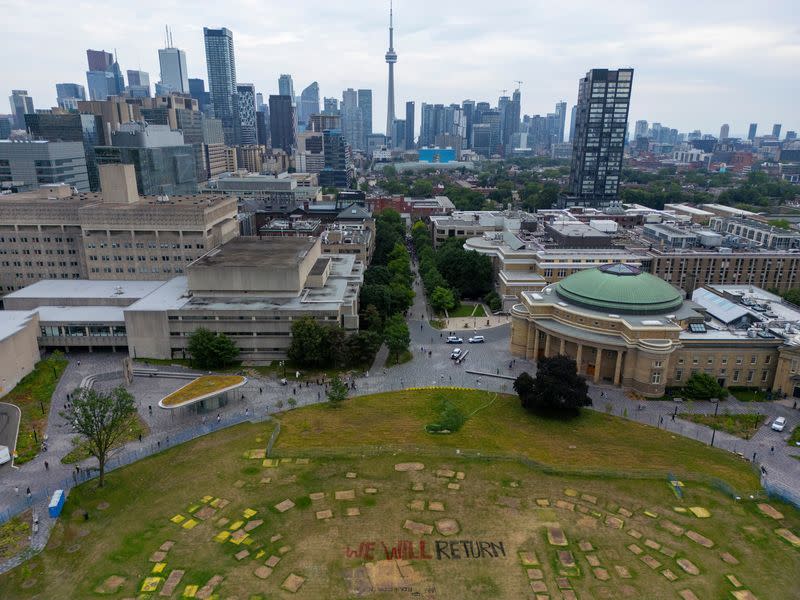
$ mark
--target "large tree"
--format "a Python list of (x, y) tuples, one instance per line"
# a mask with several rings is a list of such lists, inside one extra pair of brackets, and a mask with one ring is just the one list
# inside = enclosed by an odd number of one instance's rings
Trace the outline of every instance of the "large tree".
[(430, 303), (431, 305), (437, 313), (442, 313), (446, 310), (452, 310), (456, 304), (452, 291), (444, 287), (436, 287), (430, 295)]
[(117, 386), (108, 395), (90, 388), (79, 388), (73, 394), (69, 408), (59, 413), (79, 435), (85, 438), (85, 445), (91, 455), (99, 461), (99, 488), (104, 486), (105, 467), (110, 450), (118, 444), (133, 423), (136, 412), (133, 396), (122, 386)]
[(575, 413), (582, 407), (591, 405), (591, 400), (588, 395), (588, 386), (584, 377), (577, 374), (575, 360), (566, 356), (556, 356), (548, 358), (544, 358), (538, 361), (536, 375), (533, 379), (533, 386), (529, 390), (524, 382), (519, 385), (525, 393), (520, 395), (523, 407), (529, 410), (551, 414)]
[(332, 406), (338, 406), (346, 399), (348, 391), (347, 388), (337, 375), (332, 380), (328, 388), (327, 397)]
[(384, 329), (385, 340), (390, 352), (390, 357), (398, 358), (408, 347), (410, 343), (410, 335), (407, 324), (401, 315), (397, 314), (387, 320)]
[(691, 375), (687, 381), (683, 391), (686, 396), (692, 399), (699, 400), (708, 400), (712, 398), (724, 399), (726, 395), (724, 387), (718, 383), (717, 379), (706, 373), (698, 372)]
[(492, 289), (493, 277), (491, 259), (474, 251), (466, 251), (463, 247), (463, 240), (455, 238), (446, 242), (436, 253), (436, 267), (448, 283), (450, 288), (459, 290), (463, 297), (472, 298), (481, 298)]
[(292, 341), (287, 354), (289, 359), (298, 365), (316, 367), (333, 366), (342, 361), (345, 335), (343, 330), (339, 327), (319, 324), (314, 318), (304, 317), (293, 321), (292, 326)]
[(190, 336), (187, 349), (195, 366), (202, 369), (214, 369), (224, 367), (235, 362), (239, 354), (239, 350), (233, 341), (223, 333), (215, 333), (202, 327), (195, 330)]

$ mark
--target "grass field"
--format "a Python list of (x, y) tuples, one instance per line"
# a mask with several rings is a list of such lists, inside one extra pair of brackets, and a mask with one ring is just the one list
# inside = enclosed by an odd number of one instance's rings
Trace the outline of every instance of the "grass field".
[(42, 439), (42, 433), (46, 430), (51, 398), (62, 374), (67, 365), (67, 360), (58, 355), (49, 357), (37, 363), (33, 371), (23, 378), (13, 390), (0, 400), (9, 403), (19, 406), (21, 410), (21, 417), (20, 426), (16, 449), (19, 456), (15, 459), (15, 464), (22, 464), (34, 458), (39, 452)]
[(744, 439), (750, 439), (758, 430), (764, 419), (764, 415), (760, 413), (740, 414), (733, 414), (725, 413), (716, 415), (710, 414), (678, 413), (679, 417), (685, 420), (715, 428), (719, 430)]
[(5, 560), (14, 556), (29, 546), (29, 538), (31, 531), (31, 523), (32, 515), (29, 509), (0, 526), (0, 561)]
[(742, 402), (762, 402), (767, 401), (767, 393), (755, 388), (748, 388), (732, 387), (727, 390), (737, 399)]
[[(576, 475), (581, 468), (624, 471), (637, 461), (624, 455), (633, 452), (654, 471), (694, 455), (691, 466), (701, 476), (722, 472), (745, 488), (753, 483), (751, 470), (726, 454), (650, 428), (622, 436), (633, 424), (595, 413), (564, 424), (547, 423), (520, 413), (510, 399), (476, 392), (449, 391), (450, 401), (475, 413), (460, 432), (451, 436), (424, 434), (422, 427), (436, 411), (436, 393), (417, 391), (346, 400), (341, 408), (307, 407), (281, 415), (282, 429), (273, 458), (265, 462), (263, 449), (274, 426), (270, 423), (238, 426), (177, 447), (108, 475), (106, 488), (97, 491), (90, 483), (72, 491), (46, 551), (0, 578), (1, 598), (182, 598), (218, 575), (223, 578), (214, 591), (221, 598), (411, 598), (414, 591), (427, 600), (529, 598), (534, 584), (560, 599), (559, 585), (568, 585), (581, 598), (678, 598), (679, 590), (690, 589), (700, 598), (723, 598), (736, 588), (726, 575), (761, 599), (791, 599), (800, 562), (800, 552), (774, 532), (782, 527), (796, 532), (800, 522), (798, 512), (779, 503), (769, 503), (781, 512), (779, 521), (763, 515), (754, 502), (739, 502), (711, 487), (684, 477), (683, 498), (677, 499), (663, 477), (646, 478), (644, 464), (632, 472), (637, 477)], [(463, 457), (463, 448), (553, 459), (547, 471), (515, 461)], [(291, 573), (304, 579), (296, 595), (280, 590)], [(171, 594), (160, 595), (179, 570), (183, 576)], [(395, 464), (419, 461), (421, 470), (397, 471)], [(396, 547), (409, 564), (384, 560)], [(141, 593), (145, 583), (153, 583), (155, 592)], [(416, 534), (403, 526), (424, 528)]]
[(476, 304), (462, 303), (459, 307), (452, 311), (448, 311), (449, 318), (468, 317), (474, 316), (477, 317), (482, 317), (486, 315), (484, 308), (481, 304)]

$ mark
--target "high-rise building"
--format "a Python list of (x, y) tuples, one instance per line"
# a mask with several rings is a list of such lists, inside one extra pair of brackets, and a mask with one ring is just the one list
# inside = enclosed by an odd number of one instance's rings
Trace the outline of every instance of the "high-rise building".
[(789, 130), (791, 131), (787, 131), (785, 137), (785, 141), (796, 141), (797, 139), (797, 132), (793, 130)]
[(462, 108), (466, 121), (466, 147), (471, 147), (472, 133), (472, 129), (474, 121), (475, 105), (475, 101), (471, 100), (464, 100), (462, 103)]
[(148, 73), (140, 70), (127, 70), (128, 83), (127, 92), (130, 97), (135, 98), (150, 98), (150, 82)]
[(295, 98), (292, 75), (288, 74), (280, 74), (278, 81), (279, 91), (279, 95), (286, 96), (290, 96), (293, 103)]
[(198, 103), (198, 107), (200, 111), (206, 113), (210, 102), (209, 94), (205, 89), (205, 80), (198, 78), (188, 78), (189, 89), (189, 93), (192, 98), (196, 99)]
[(757, 123), (752, 123), (749, 125), (748, 134), (748, 140), (752, 141), (755, 139), (757, 131)]
[(415, 140), (415, 101), (407, 101), (405, 107), (406, 108), (405, 113), (406, 115), (405, 122), (404, 149), (413, 149), (416, 147)]
[(53, 142), (45, 140), (17, 141), (1, 140), (0, 145), (0, 182), (14, 182), (18, 191), (34, 190), (42, 185), (64, 183), (83, 192), (90, 190), (83, 143), (79, 142)]
[(320, 109), (319, 85), (315, 80), (301, 92), (300, 99), (300, 104), (298, 108), (298, 121), (306, 127), (312, 114), (318, 114)]
[(331, 129), (323, 131), (324, 167), (319, 175), (320, 186), (327, 187), (348, 188), (350, 184), (350, 176), (352, 169), (352, 164), (349, 146), (341, 130)]
[(634, 135), (634, 140), (648, 137), (648, 120), (637, 120), (635, 124)]
[[(362, 119), (362, 134), (365, 140), (367, 136), (373, 134), (372, 123), (372, 89), (359, 89), (357, 93), (358, 99), (358, 105), (361, 111)], [(366, 143), (362, 141), (362, 148), (366, 147)], [(391, 132), (386, 134), (391, 136)]]
[(283, 149), (287, 154), (291, 154), (292, 149), (295, 145), (295, 109), (293, 105), (292, 97), (285, 95), (269, 95), (269, 111), (271, 138), (271, 144), (273, 149)]
[(232, 32), (226, 28), (214, 29), (204, 28), (204, 35), (210, 97), (215, 117), (222, 121), (226, 144), (234, 145), (234, 113), (233, 96), (236, 92), (236, 70)]
[(728, 139), (729, 137), (730, 128), (729, 124), (726, 123), (721, 126), (720, 130), (719, 139), (721, 140)]
[(385, 55), (385, 59), (388, 65), (388, 103), (387, 112), (386, 135), (391, 136), (391, 131), (395, 117), (394, 84), (394, 66), (398, 58), (393, 46), (393, 16), (392, 5), (390, 1), (389, 41), (389, 49)]
[(170, 46), (158, 50), (161, 82), (162, 86), (167, 86), (172, 91), (186, 94), (191, 93), (188, 77), (188, 73), (186, 63), (186, 56), (183, 50)]
[(400, 119), (396, 119), (394, 123), (392, 138), (391, 139), (393, 149), (405, 149), (405, 142), (406, 124), (405, 120)]
[(77, 110), (77, 102), (80, 101), (86, 100), (86, 94), (84, 86), (76, 83), (56, 83), (57, 99), (57, 103), (59, 107), (68, 110)]
[(257, 93), (256, 94), (256, 109), (257, 111), (261, 111), (264, 109), (265, 105), (264, 100), (263, 93), (259, 92)]
[(490, 123), (474, 123), (471, 144), (472, 150), (482, 156), (489, 156), (491, 153), (491, 138)]
[(87, 55), (88, 71), (110, 71), (114, 60), (114, 55), (103, 50), (98, 51), (96, 50), (89, 49), (86, 51)]
[(566, 116), (566, 112), (567, 102), (562, 101), (557, 103), (556, 102), (555, 111), (557, 122), (556, 143), (563, 143), (564, 139)]
[(592, 69), (579, 82), (577, 119), (570, 178), (570, 193), (575, 202), (596, 205), (603, 205), (617, 198), (630, 100), (633, 69)]
[(15, 129), (25, 129), (25, 114), (35, 113), (33, 98), (29, 96), (27, 90), (12, 90), (12, 95), (9, 97), (10, 105), (14, 123), (13, 124)]
[(257, 133), (256, 112), (255, 89), (254, 84), (246, 83), (241, 84), (237, 84), (237, 95), (238, 99), (237, 108), (237, 122), (239, 129), (238, 143), (246, 145), (256, 145), (258, 142)]
[(185, 142), (182, 132), (170, 129), (169, 125), (151, 125), (135, 122), (124, 124), (111, 135), (112, 145), (96, 147), (96, 154), (98, 165), (113, 164), (134, 164), (137, 187), (140, 195), (160, 195), (189, 194), (197, 192), (197, 168), (194, 148)]
[(125, 87), (120, 67), (112, 54), (103, 50), (99, 51), (89, 49), (87, 53), (88, 72), (86, 73), (90, 99), (95, 100), (104, 100), (109, 96), (121, 95)]
[(521, 94), (519, 89), (516, 89), (511, 97), (504, 105), (502, 114), (503, 118), (502, 124), (503, 134), (503, 143), (504, 151), (511, 148), (511, 136), (519, 131), (521, 104)]
[(782, 125), (778, 123), (777, 123), (773, 125), (772, 132), (772, 136), (776, 138), (776, 139), (780, 139), (780, 136)]
[(573, 105), (571, 112), (570, 125), (569, 138), (568, 142), (573, 143), (574, 139), (575, 128), (577, 115), (577, 105)]
[(104, 144), (102, 117), (92, 114), (81, 114), (77, 112), (73, 112), (66, 114), (29, 114), (25, 115), (26, 128), (35, 140), (45, 140), (55, 142), (83, 142), (89, 186), (90, 191), (99, 191), (99, 177), (97, 163), (95, 156), (95, 147)]
[(363, 124), (364, 122), (361, 110), (358, 105), (358, 94), (356, 90), (349, 88), (343, 91), (343, 98), (341, 106), (342, 122), (342, 134), (353, 150), (365, 150), (365, 140), (363, 130)]
[(337, 98), (329, 98), (325, 97), (323, 103), (323, 114), (329, 115), (338, 114), (340, 113), (339, 102)]

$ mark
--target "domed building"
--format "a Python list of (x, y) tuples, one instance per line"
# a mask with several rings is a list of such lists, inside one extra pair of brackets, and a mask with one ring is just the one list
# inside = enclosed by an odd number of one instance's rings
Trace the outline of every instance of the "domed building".
[[(751, 310), (733, 311), (728, 308), (740, 306), (733, 301), (703, 288), (697, 291), (707, 294), (701, 299), (712, 308), (685, 299), (682, 292), (665, 281), (632, 265), (617, 263), (577, 272), (537, 292), (522, 292), (520, 302), (512, 308), (511, 350), (514, 355), (533, 360), (556, 355), (566, 355), (576, 360), (579, 373), (596, 382), (604, 382), (627, 387), (644, 396), (655, 397), (663, 395), (667, 386), (682, 386), (693, 372), (702, 371), (713, 375), (725, 386), (733, 385), (770, 387), (773, 382), (778, 349), (784, 342), (781, 335), (770, 333), (766, 326), (756, 336), (752, 331), (760, 316)], [(726, 323), (721, 303), (739, 320)], [(718, 311), (721, 320), (714, 318)]]

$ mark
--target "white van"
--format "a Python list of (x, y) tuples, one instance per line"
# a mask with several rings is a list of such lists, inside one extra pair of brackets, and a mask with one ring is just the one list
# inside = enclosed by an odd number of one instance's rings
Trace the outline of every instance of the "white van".
[(11, 461), (11, 455), (8, 447), (0, 445), (0, 465), (4, 464)]

